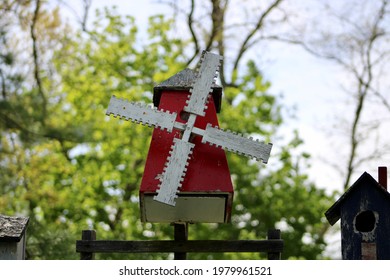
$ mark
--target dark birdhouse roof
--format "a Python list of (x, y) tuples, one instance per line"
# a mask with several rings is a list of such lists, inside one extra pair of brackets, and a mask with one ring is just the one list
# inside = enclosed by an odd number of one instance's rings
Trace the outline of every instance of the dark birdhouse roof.
[[(162, 91), (167, 90), (189, 90), (192, 86), (196, 78), (196, 71), (186, 68), (178, 73), (171, 77), (154, 87), (154, 91), (153, 100), (154, 106), (158, 107), (160, 100)], [(222, 87), (218, 85), (214, 82), (212, 85), (212, 94), (216, 109), (219, 114), (221, 107)]]
[(378, 190), (382, 195), (388, 199), (390, 204), (390, 193), (375, 180), (371, 175), (366, 172), (364, 172), (360, 177), (335, 203), (326, 211), (325, 215), (331, 225), (334, 225), (340, 218), (340, 210), (342, 205), (351, 195), (354, 192), (363, 186), (369, 186)]
[(29, 219), (28, 217), (12, 217), (8, 216), (0, 215), (0, 241), (15, 242), (19, 242), (24, 234), (25, 231), (28, 223)]

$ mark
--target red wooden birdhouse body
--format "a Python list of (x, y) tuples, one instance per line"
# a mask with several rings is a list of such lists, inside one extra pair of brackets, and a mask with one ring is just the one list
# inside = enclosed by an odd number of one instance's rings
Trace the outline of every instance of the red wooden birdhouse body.
[[(224, 150), (201, 142), (201, 136), (193, 136), (190, 140), (195, 146), (189, 159), (187, 170), (174, 207), (160, 202), (153, 199), (157, 192), (160, 183), (159, 179), (166, 163), (174, 138), (181, 138), (182, 131), (175, 129), (171, 132), (155, 128), (152, 137), (140, 189), (141, 220), (151, 222), (211, 222), (224, 223), (230, 220), (233, 192), (233, 188), (226, 156)], [(158, 109), (177, 113), (176, 122), (187, 123), (188, 115), (183, 109), (190, 93), (189, 89), (195, 77), (193, 70), (186, 69), (154, 88), (154, 102)], [(196, 118), (195, 127), (205, 130), (208, 123), (218, 127), (217, 112), (220, 108), (221, 90), (219, 86), (214, 85), (212, 94), (205, 111), (205, 116)]]

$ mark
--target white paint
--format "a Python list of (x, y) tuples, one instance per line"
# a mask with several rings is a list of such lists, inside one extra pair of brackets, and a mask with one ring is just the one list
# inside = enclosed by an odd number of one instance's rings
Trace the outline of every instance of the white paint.
[(225, 210), (226, 201), (226, 197), (218, 196), (212, 196), (208, 193), (203, 194), (198, 193), (193, 196), (180, 196), (176, 199), (176, 203), (175, 207), (155, 201), (152, 196), (146, 195), (142, 196), (141, 208), (141, 213), (143, 213), (142, 221), (147, 222), (161, 222), (165, 223), (180, 222), (193, 222), (216, 223), (225, 223), (226, 209)]

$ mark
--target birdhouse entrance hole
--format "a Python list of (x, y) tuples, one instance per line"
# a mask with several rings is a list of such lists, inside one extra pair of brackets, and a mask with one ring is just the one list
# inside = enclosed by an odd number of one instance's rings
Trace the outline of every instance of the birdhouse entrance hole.
[(371, 232), (374, 230), (376, 223), (376, 217), (373, 211), (367, 210), (359, 213), (355, 218), (355, 227), (357, 231), (362, 232)]

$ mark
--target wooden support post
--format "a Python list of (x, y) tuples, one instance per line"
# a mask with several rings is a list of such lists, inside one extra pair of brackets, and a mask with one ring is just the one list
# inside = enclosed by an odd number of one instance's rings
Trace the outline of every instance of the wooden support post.
[[(188, 223), (174, 223), (174, 240), (179, 242), (188, 240)], [(174, 252), (174, 260), (186, 260), (187, 256), (187, 252)]]
[[(281, 238), (281, 231), (277, 229), (271, 229), (267, 231), (269, 232), (268, 233), (267, 238), (269, 240), (276, 240), (274, 239), (280, 240)], [(268, 252), (268, 259), (271, 260), (280, 260), (281, 258), (281, 251), (276, 251), (274, 252)]]
[[(83, 230), (82, 233), (82, 240), (85, 241), (95, 241), (96, 239), (96, 231), (94, 230)], [(93, 260), (94, 258), (94, 253), (90, 252), (81, 252), (80, 255), (80, 259), (83, 260)]]

